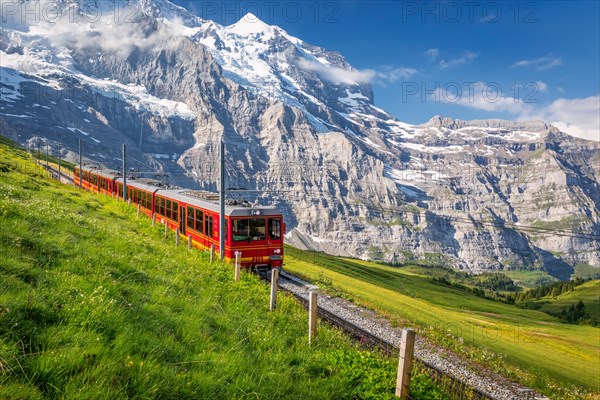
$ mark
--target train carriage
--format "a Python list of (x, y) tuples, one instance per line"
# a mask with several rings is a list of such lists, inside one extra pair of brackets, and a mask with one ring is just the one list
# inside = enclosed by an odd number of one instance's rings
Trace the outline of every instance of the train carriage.
[[(236, 251), (241, 252), (241, 258), (242, 266), (264, 267), (281, 267), (283, 259), (283, 243), (284, 227), (282, 215), (275, 209), (270, 207), (259, 207), (225, 206), (225, 217), (226, 231), (224, 255), (227, 260), (234, 260)], [(172, 217), (165, 216), (170, 226), (176, 223), (182, 235), (190, 235), (194, 244), (201, 248), (210, 248), (213, 244), (218, 252), (219, 244), (219, 203), (201, 197), (210, 195), (208, 193), (179, 190), (159, 190), (156, 194), (157, 198), (168, 199), (164, 209), (168, 210), (168, 200), (172, 200)], [(164, 216), (159, 208), (157, 215)]]
[[(111, 195), (115, 189), (114, 187), (115, 175), (110, 173), (106, 173), (101, 171), (93, 171), (84, 169), (81, 171), (82, 175), (82, 187), (87, 190), (108, 195)], [(75, 185), (79, 185), (79, 167), (74, 167), (74, 181)]]

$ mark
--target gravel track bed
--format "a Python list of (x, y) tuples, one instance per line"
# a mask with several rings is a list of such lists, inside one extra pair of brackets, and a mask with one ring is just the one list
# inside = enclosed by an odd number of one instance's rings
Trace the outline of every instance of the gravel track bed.
[[(548, 398), (538, 394), (532, 390), (511, 381), (500, 375), (471, 364), (450, 351), (427, 341), (421, 337), (417, 336), (415, 346), (415, 357), (436, 367), (445, 374), (458, 379), (488, 395), (495, 400), (539, 400)], [(370, 310), (357, 306), (342, 298), (332, 297), (320, 293), (318, 300), (318, 306), (346, 320), (380, 338), (392, 343), (399, 348), (400, 346), (402, 328), (392, 327), (388, 320)], [(297, 278), (291, 278), (287, 272), (280, 275), (279, 286), (308, 300), (308, 291), (316, 286), (309, 285)]]

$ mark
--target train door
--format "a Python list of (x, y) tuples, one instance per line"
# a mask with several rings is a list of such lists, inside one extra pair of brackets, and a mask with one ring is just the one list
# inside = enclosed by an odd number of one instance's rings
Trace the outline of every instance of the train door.
[(180, 233), (187, 236), (186, 233), (186, 207), (184, 207), (180, 202), (179, 211), (179, 223)]
[(272, 267), (282, 267), (283, 237), (284, 233), (282, 223), (280, 217), (270, 217), (267, 221), (267, 239), (269, 256), (269, 261)]
[(254, 218), (249, 220), (252, 242), (251, 242), (253, 257), (253, 263), (257, 266), (269, 266), (270, 262), (269, 257), (270, 256), (268, 242), (267, 223), (267, 219), (261, 217), (259, 218)]

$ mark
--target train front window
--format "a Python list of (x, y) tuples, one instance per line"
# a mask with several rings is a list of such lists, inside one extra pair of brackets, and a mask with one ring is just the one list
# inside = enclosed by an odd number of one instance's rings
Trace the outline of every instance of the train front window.
[(260, 218), (255, 218), (251, 219), (243, 219), (233, 220), (233, 241), (241, 241), (266, 240), (266, 224), (264, 219)]
[(281, 223), (279, 219), (269, 219), (269, 235), (270, 239), (277, 240), (281, 238)]

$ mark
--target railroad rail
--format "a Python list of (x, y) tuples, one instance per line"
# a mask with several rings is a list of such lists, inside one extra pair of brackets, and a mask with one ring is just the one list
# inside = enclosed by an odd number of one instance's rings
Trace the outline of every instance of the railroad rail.
[(72, 183), (74, 180), (73, 176), (70, 175), (65, 173), (61, 170), (60, 172), (55, 168), (53, 166), (47, 165), (41, 162), (38, 162), (38, 164), (51, 173), (52, 178), (60, 181), (63, 178), (67, 180)]
[[(344, 331), (352, 338), (361, 343), (361, 345), (371, 348), (378, 348), (385, 354), (389, 356), (397, 355), (399, 351), (399, 347), (388, 341), (327, 310), (320, 306), (317, 306), (317, 315), (322, 319), (332, 325), (340, 328)], [(446, 390), (452, 393), (461, 395), (461, 398), (466, 398), (468, 392), (468, 399), (479, 400), (495, 400), (494, 397), (472, 386), (460, 379), (450, 375), (439, 368), (416, 356), (415, 357), (417, 364), (427, 371), (429, 376)], [(308, 309), (308, 300), (300, 295), (280, 285), (278, 289), (291, 294), (295, 297), (298, 302)], [(269, 274), (264, 270), (255, 270), (259, 277), (265, 281), (270, 282)]]

